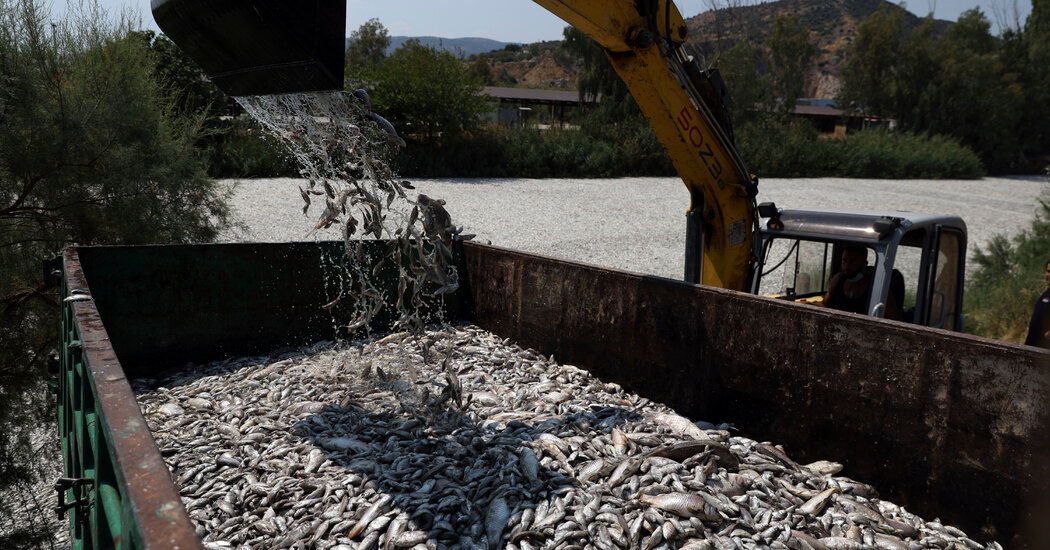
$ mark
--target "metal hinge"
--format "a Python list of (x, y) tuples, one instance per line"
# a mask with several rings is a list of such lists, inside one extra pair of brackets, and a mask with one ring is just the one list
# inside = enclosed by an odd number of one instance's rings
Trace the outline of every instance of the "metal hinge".
[[(66, 511), (73, 508), (78, 515), (82, 513), (81, 506), (85, 507), (91, 505), (91, 499), (84, 494), (82, 497), (80, 489), (84, 487), (93, 485), (94, 481), (88, 478), (59, 478), (54, 485), (54, 489), (58, 492), (58, 505), (54, 507), (54, 511), (58, 514), (60, 518), (64, 516)], [(65, 502), (66, 490), (74, 489), (74, 501)]]

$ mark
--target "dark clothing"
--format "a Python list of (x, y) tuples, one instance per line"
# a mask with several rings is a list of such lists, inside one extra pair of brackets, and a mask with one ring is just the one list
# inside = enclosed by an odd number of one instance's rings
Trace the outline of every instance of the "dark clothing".
[(1024, 343), (1027, 345), (1041, 347), (1050, 347), (1050, 342), (1044, 336), (1050, 326), (1050, 313), (1047, 309), (1048, 304), (1050, 304), (1050, 289), (1047, 289), (1036, 302), (1031, 320), (1029, 326), (1027, 338)]
[(867, 314), (871, 295), (871, 279), (872, 275), (866, 271), (864, 275), (868, 278), (866, 291), (862, 294), (852, 298), (847, 296), (845, 292), (846, 281), (845, 277), (840, 277), (836, 286), (831, 289), (831, 307), (837, 310), (863, 314)]

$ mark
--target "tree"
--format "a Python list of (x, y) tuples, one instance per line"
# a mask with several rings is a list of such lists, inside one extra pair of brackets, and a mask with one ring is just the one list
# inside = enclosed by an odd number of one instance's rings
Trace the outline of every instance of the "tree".
[(1028, 111), (1025, 121), (1029, 131), (1025, 135), (1027, 154), (1039, 156), (1043, 167), (1050, 159), (1050, 129), (1046, 122), (1050, 117), (1050, 0), (1033, 0), (1031, 12), (1025, 23), (1022, 41), (1027, 54), (1024, 58), (1027, 62), (1022, 69), (1023, 86), (1026, 92), (1026, 107)]
[(742, 40), (721, 54), (718, 63), (718, 68), (722, 75), (733, 99), (731, 111), (732, 119), (738, 126), (754, 119), (759, 105), (774, 105), (771, 95), (772, 88), (768, 76), (760, 72), (759, 65), (762, 55), (761, 51), (752, 45), (750, 41)]
[(783, 113), (792, 113), (797, 98), (801, 97), (804, 91), (805, 75), (811, 66), (818, 49), (809, 40), (809, 29), (801, 25), (797, 16), (779, 16), (775, 21), (773, 30), (768, 40), (769, 50), (769, 68), (772, 91)]
[(1024, 110), (1025, 94), (1020, 82), (1020, 74), (1009, 72), (1001, 56), (999, 42), (990, 34), (990, 23), (978, 7), (965, 12), (936, 45), (934, 70), (914, 77), (922, 79), (929, 99), (924, 101), (922, 114), (907, 121), (910, 126), (934, 133), (955, 135), (964, 144), (974, 149), (989, 167), (997, 171), (1009, 169), (1010, 159), (1016, 156), (1021, 146), (1017, 130)]
[(565, 50), (579, 61), (580, 67), (578, 74), (578, 88), (581, 98), (601, 98), (599, 118), (606, 124), (627, 119), (640, 119), (642, 115), (629, 91), (603, 50), (596, 42), (580, 30), (570, 26), (565, 28), (563, 32), (564, 39), (563, 43)]
[(842, 105), (850, 105), (868, 115), (893, 116), (896, 104), (894, 92), (897, 66), (902, 46), (901, 41), (903, 18), (903, 11), (884, 5), (858, 25), (856, 37), (847, 51), (843, 72), (843, 88), (838, 99)]
[(375, 88), (371, 95), (375, 110), (391, 121), (402, 135), (433, 141), (441, 135), (449, 136), (475, 128), (486, 106), (485, 99), (480, 94), (482, 83), (466, 69), (463, 63), (447, 51), (439, 52), (414, 40), (409, 40), (394, 52), (375, 73)]
[(345, 56), (345, 72), (348, 78), (352, 75), (359, 75), (373, 71), (386, 59), (386, 52), (391, 44), (391, 39), (387, 30), (378, 19), (372, 18), (364, 23), (356, 30), (351, 33)]
[(496, 81), (495, 75), (490, 65), (487, 60), (486, 56), (480, 54), (475, 56), (474, 60), (471, 64), (468, 71), (470, 75), (475, 77), (484, 85), (494, 85)]
[(203, 115), (210, 119), (226, 113), (227, 96), (206, 77), (203, 71), (195, 61), (187, 55), (167, 37), (148, 30), (131, 32), (130, 36), (139, 39), (148, 48), (157, 81), (165, 88), (175, 107), (180, 112), (196, 116)]
[[(57, 345), (56, 318), (59, 296), (43, 281), (41, 263), (67, 245), (122, 244), (207, 241), (215, 238), (230, 220), (223, 189), (205, 175), (203, 162), (194, 145), (201, 117), (176, 116), (172, 99), (156, 80), (151, 57), (141, 37), (132, 35), (128, 21), (112, 23), (96, 3), (86, 3), (67, 20), (48, 25), (50, 18), (37, 0), (0, 0), (0, 279), (0, 395), (0, 495), (0, 509), (9, 519), (11, 507), (22, 506), (25, 484), (56, 473), (40, 471), (47, 463), (38, 456), (55, 452), (57, 440), (39, 450), (30, 444), (53, 419), (53, 400), (42, 388), (47, 353)], [(50, 531), (35, 531), (22, 526), (0, 532), (0, 548), (29, 547), (50, 537)]]

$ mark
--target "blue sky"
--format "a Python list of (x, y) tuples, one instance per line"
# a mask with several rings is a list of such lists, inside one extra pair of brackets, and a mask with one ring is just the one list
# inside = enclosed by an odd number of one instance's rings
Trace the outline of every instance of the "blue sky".
[[(482, 37), (507, 42), (527, 43), (561, 38), (564, 22), (529, 0), (347, 0), (347, 35), (369, 19), (375, 17), (379, 19), (392, 35), (422, 36), (427, 35), (449, 38)], [(992, 23), (995, 31), (997, 20), (995, 6), (1012, 6), (1010, 12), (1019, 12), (1021, 23), (1031, 10), (1031, 0), (925, 0), (906, 4), (907, 9), (921, 16), (933, 11), (937, 18), (955, 21), (963, 11), (979, 6)], [(150, 11), (150, 0), (99, 0), (109, 13), (117, 13), (126, 7), (137, 12), (144, 27), (156, 30)], [(724, 5), (724, 0), (676, 0), (684, 16), (688, 17), (704, 11), (713, 3)], [(52, 13), (58, 16), (65, 10), (66, 1), (52, 1)]]

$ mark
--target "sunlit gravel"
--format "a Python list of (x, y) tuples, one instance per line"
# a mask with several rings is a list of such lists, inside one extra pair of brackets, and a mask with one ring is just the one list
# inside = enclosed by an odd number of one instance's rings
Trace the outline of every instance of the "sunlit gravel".
[[(479, 241), (535, 253), (659, 276), (681, 278), (684, 264), (685, 214), (689, 201), (687, 189), (678, 178), (624, 178), (616, 179), (412, 179), (419, 193), (446, 200), (454, 222), (465, 227), (464, 233), (475, 233)], [(969, 228), (969, 254), (999, 232), (1012, 235), (1029, 224), (1046, 179), (1038, 176), (985, 178), (980, 180), (887, 180), (830, 178), (808, 179), (768, 179), (761, 181), (758, 201), (774, 201), (782, 208), (808, 208), (844, 210), (893, 210), (961, 215)], [(232, 205), (247, 229), (227, 234), (223, 240), (266, 242), (340, 238), (339, 226), (306, 238), (321, 210), (315, 204), (308, 217), (303, 216), (299, 190), (302, 180), (282, 178), (231, 181), (225, 183), (237, 185)]]

